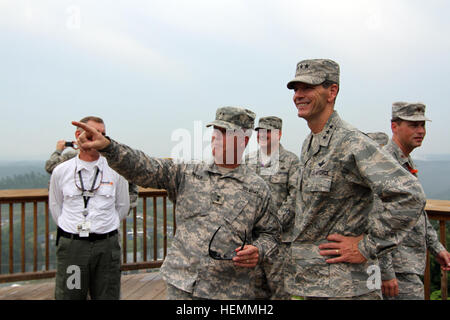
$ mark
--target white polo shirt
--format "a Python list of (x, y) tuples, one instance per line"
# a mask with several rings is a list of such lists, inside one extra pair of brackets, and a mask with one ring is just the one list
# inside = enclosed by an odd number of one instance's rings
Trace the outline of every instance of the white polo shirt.
[[(62, 163), (56, 167), (51, 175), (49, 193), (49, 206), (52, 217), (57, 225), (63, 230), (74, 234), (78, 234), (77, 226), (86, 221), (90, 222), (90, 233), (95, 233), (104, 234), (119, 228), (121, 220), (125, 218), (129, 209), (129, 197), (128, 182), (116, 172), (108, 166), (106, 159), (102, 155), (98, 160), (91, 162), (81, 161), (77, 155), (76, 157)], [(99, 172), (93, 188), (93, 197), (90, 198), (87, 205), (87, 215), (85, 219), (83, 212), (85, 208), (85, 204), (82, 193), (82, 187), (79, 174), (80, 171), (85, 190), (90, 190), (93, 184), (97, 167)]]

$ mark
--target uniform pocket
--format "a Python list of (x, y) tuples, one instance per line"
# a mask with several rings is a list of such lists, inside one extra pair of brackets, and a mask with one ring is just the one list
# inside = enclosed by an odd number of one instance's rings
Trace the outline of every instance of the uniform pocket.
[(326, 176), (314, 176), (309, 179), (307, 184), (304, 184), (304, 191), (311, 192), (330, 192), (332, 183), (332, 177)]
[(295, 279), (296, 283), (300, 283), (307, 286), (314, 286), (319, 288), (328, 287), (330, 279), (330, 267), (328, 263), (326, 263), (325, 258), (320, 255), (318, 245), (314, 244), (297, 244), (293, 243), (291, 246), (292, 257), (296, 264), (296, 270)]

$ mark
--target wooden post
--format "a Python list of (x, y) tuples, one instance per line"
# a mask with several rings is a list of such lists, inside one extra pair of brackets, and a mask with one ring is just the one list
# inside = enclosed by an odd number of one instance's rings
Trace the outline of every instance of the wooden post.
[(137, 262), (137, 220), (136, 211), (137, 210), (133, 209), (133, 262)]
[[(447, 280), (447, 272), (441, 270), (441, 292), (442, 300), (447, 300), (448, 295)], [(440, 227), (440, 238), (441, 242), (446, 249), (446, 222), (445, 220), (441, 220), (439, 221)]]
[(143, 200), (143, 243), (143, 261), (147, 261), (147, 197), (144, 197)]
[(424, 290), (425, 300), (430, 300), (430, 288), (431, 284), (430, 267), (430, 255), (428, 250), (427, 249), (426, 258), (426, 267), (424, 277)]
[(122, 234), (122, 246), (123, 260), (123, 264), (126, 264), (127, 262), (127, 226), (126, 219), (127, 221), (126, 217), (123, 221)]
[(38, 236), (38, 230), (37, 207), (37, 202), (36, 199), (33, 203), (33, 207), (34, 225), (34, 231), (33, 229), (34, 235), (34, 262), (33, 271), (37, 272), (37, 254)]
[(22, 202), (21, 205), (21, 272), (25, 272), (25, 238), (26, 230), (25, 225), (26, 221), (25, 212), (25, 202)]
[(45, 201), (45, 270), (49, 271), (49, 231), (49, 206), (48, 201)]
[(166, 257), (167, 253), (167, 198), (165, 195), (163, 198), (163, 242), (164, 258)]
[(14, 232), (13, 233), (14, 228), (13, 219), (13, 203), (10, 203), (9, 210), (9, 229), (10, 227), (9, 234), (9, 273), (14, 273), (14, 271), (13, 264), (14, 266), (13, 252)]
[(157, 259), (157, 202), (156, 204), (157, 197), (155, 196), (153, 196), (153, 260), (156, 261)]

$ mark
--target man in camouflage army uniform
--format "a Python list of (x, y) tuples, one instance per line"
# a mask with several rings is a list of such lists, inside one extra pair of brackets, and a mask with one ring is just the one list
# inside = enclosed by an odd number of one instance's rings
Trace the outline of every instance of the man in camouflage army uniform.
[[(423, 210), (417, 223), (396, 249), (380, 257), (380, 263), (382, 278), (382, 290), (384, 299), (403, 300), (424, 300), (424, 288), (420, 278), (424, 273), (426, 265), (426, 248), (434, 255), (444, 271), (450, 270), (450, 254), (439, 241), (437, 234), (429, 220), (425, 211)], [(425, 121), (431, 121), (425, 117), (425, 104), (419, 103), (395, 102), (392, 107), (391, 127), (393, 134), (392, 139), (383, 149), (391, 154), (403, 167), (413, 175), (417, 177), (417, 169), (409, 154), (416, 148), (420, 147), (426, 133)]]
[(256, 152), (252, 153), (246, 157), (246, 164), (254, 171), (265, 180), (271, 190), (272, 202), (277, 217), (282, 229), (282, 242), (278, 248), (265, 258), (261, 266), (263, 272), (261, 289), (264, 298), (279, 299), (289, 299), (290, 295), (284, 289), (283, 269), (289, 244), (289, 233), (292, 229), (295, 212), (296, 180), (296, 175), (298, 168), (299, 159), (295, 154), (285, 149), (280, 143), (280, 139), (282, 135), (282, 119), (274, 116), (264, 117), (259, 119), (258, 127), (256, 129), (259, 148)]
[[(300, 161), (295, 221), (285, 282), (287, 291), (298, 297), (326, 299), (381, 299), (381, 281), (377, 257), (396, 246), (417, 221), (420, 211), (425, 207), (425, 196), (420, 184), (386, 153), (380, 150), (378, 144), (357, 129), (343, 121), (334, 109), (335, 100), (339, 90), (339, 67), (336, 62), (326, 59), (303, 60), (298, 63), (295, 78), (286, 85), (294, 91), (293, 100), (297, 108), (298, 116), (306, 120), (311, 132), (303, 143)], [(375, 194), (381, 201), (381, 210), (372, 210)]]
[(96, 148), (107, 158), (109, 165), (126, 178), (142, 186), (166, 189), (169, 197), (176, 205), (177, 231), (161, 270), (162, 276), (166, 280), (169, 299), (251, 299), (255, 297), (254, 280), (254, 269), (277, 245), (280, 231), (276, 219), (269, 209), (270, 191), (264, 180), (244, 165), (240, 165), (242, 156), (252, 131), (255, 115), (252, 111), (238, 107), (224, 107), (217, 110), (215, 120), (206, 126), (214, 126), (211, 142), (214, 161), (210, 163), (184, 164), (176, 164), (172, 160), (152, 158), (143, 153), (104, 137), (85, 125), (73, 121), (75, 126), (82, 126), (87, 134), (78, 138), (80, 148)]
[[(59, 140), (56, 145), (56, 150), (51, 154), (50, 158), (46, 161), (45, 166), (45, 170), (51, 175), (55, 167), (61, 163), (73, 158), (79, 154), (78, 149), (71, 150), (64, 152), (67, 147), (65, 145), (65, 140)], [(127, 184), (129, 188), (130, 208), (130, 212), (134, 208), (136, 208), (138, 204), (138, 200), (139, 192), (138, 186), (132, 183)]]
[(50, 174), (52, 174), (53, 170), (57, 165), (74, 157), (78, 155), (78, 151), (74, 145), (74, 150), (69, 150), (65, 152), (64, 151), (69, 147), (66, 147), (65, 143), (67, 142), (64, 140), (59, 140), (57, 142), (55, 151), (51, 154), (50, 158), (46, 161), (45, 166), (45, 170)]

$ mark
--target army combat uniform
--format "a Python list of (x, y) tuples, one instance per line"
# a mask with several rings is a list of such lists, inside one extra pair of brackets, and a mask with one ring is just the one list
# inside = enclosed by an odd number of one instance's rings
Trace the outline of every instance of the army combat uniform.
[(46, 161), (45, 166), (45, 170), (50, 174), (52, 174), (54, 168), (59, 164), (73, 158), (74, 157), (78, 155), (78, 153), (79, 152), (70, 150), (68, 151), (63, 153), (63, 152), (59, 150), (55, 150), (51, 155), (49, 159)]
[[(171, 160), (152, 158), (141, 152), (117, 143), (112, 140), (110, 145), (100, 152), (107, 158), (109, 165), (126, 178), (141, 186), (166, 189), (170, 200), (176, 204), (177, 231), (161, 269), (161, 273), (172, 293), (174, 288), (182, 291), (181, 297), (216, 299), (254, 299), (254, 269), (239, 267), (235, 267), (232, 261), (212, 259), (209, 253), (209, 247), (221, 255), (227, 255), (242, 245), (244, 241), (257, 247), (259, 251), (259, 262), (263, 260), (265, 255), (275, 248), (279, 237), (279, 227), (273, 214), (269, 212), (270, 191), (265, 182), (245, 165), (240, 165), (236, 169), (225, 172), (214, 163), (178, 164)], [(234, 109), (220, 108), (216, 114), (216, 121), (247, 121), (245, 114), (228, 120), (229, 112), (240, 112)], [(214, 241), (210, 242), (217, 230)]]
[[(377, 257), (396, 246), (417, 221), (420, 211), (425, 207), (425, 195), (419, 183), (388, 155), (379, 149), (378, 144), (361, 132), (341, 119), (334, 110), (322, 130), (316, 134), (310, 133), (302, 145), (296, 203), (296, 214), (289, 260), (285, 280), (286, 290), (296, 296), (334, 298), (364, 298), (368, 296), (381, 298), (381, 290), (375, 283), (370, 282), (378, 266)], [(327, 263), (326, 259), (337, 256), (324, 257), (320, 255), (318, 245), (328, 242), (327, 237), (332, 234), (355, 237), (363, 235), (363, 239), (358, 242), (359, 252), (368, 260), (363, 263)], [(298, 62), (295, 79), (288, 83), (288, 88), (293, 90), (292, 82), (300, 82), (318, 85), (327, 80), (339, 84), (339, 66), (334, 61), (318, 59)], [(375, 194), (382, 200), (382, 211), (372, 211)]]
[[(292, 230), (295, 212), (296, 180), (299, 162), (298, 156), (287, 150), (280, 144), (278, 150), (272, 154), (269, 161), (263, 163), (260, 149), (246, 157), (246, 164), (261, 177), (262, 177), (269, 187), (271, 192), (272, 202), (276, 216), (281, 226), (281, 240), (282, 242), (272, 254), (267, 256), (262, 265), (263, 273), (262, 278), (264, 282), (267, 282), (268, 288), (265, 288), (265, 283), (261, 285), (263, 291), (260, 293), (264, 298), (269, 297), (273, 299), (289, 299), (290, 295), (284, 289), (284, 267), (290, 242), (288, 233)], [(274, 130), (281, 130), (282, 122), (280, 118), (274, 117), (265, 117), (260, 119), (258, 129)]]
[[(394, 297), (383, 296), (384, 299), (401, 300), (424, 300), (424, 287), (419, 276), (424, 274), (426, 263), (426, 253), (427, 247), (435, 257), (446, 248), (438, 241), (438, 235), (429, 220), (425, 210), (422, 210), (418, 222), (403, 240), (401, 244), (394, 250), (380, 257), (380, 266), (382, 274), (382, 280), (389, 280), (397, 278), (399, 289), (399, 295)], [(383, 149), (390, 154), (407, 170), (417, 178), (417, 170), (415, 164), (410, 156), (405, 156), (400, 147), (391, 139), (388, 144)], [(405, 115), (410, 111), (410, 116), (416, 116), (412, 121), (429, 120), (424, 117), (424, 105), (418, 113), (414, 104), (402, 105), (404, 106), (393, 104), (393, 118), (400, 116)]]

